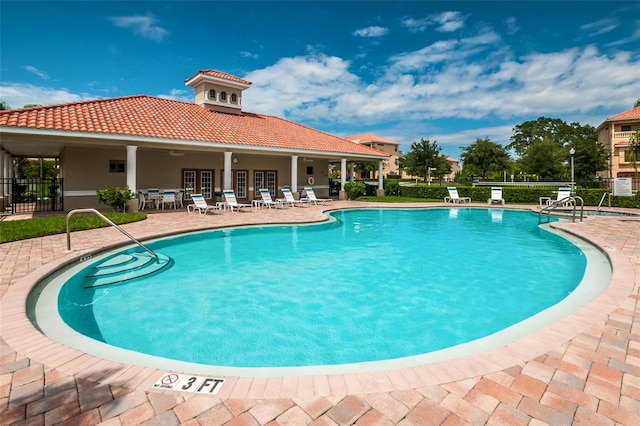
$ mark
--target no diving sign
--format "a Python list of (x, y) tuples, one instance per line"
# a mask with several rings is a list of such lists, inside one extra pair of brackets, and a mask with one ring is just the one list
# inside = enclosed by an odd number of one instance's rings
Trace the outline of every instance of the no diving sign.
[(158, 381), (152, 385), (152, 388), (157, 389), (171, 390), (196, 393), (212, 394), (213, 395), (217, 394), (225, 380), (223, 379), (189, 375), (174, 373), (165, 373)]

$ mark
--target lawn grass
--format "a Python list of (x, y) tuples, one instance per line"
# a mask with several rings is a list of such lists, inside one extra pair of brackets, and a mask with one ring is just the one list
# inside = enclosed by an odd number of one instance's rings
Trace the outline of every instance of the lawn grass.
[[(8, 242), (57, 234), (66, 233), (66, 216), (56, 216), (54, 217), (49, 217), (4, 221), (0, 222), (0, 243)], [(100, 217), (93, 215), (82, 216), (78, 215), (70, 218), (70, 227), (72, 231), (100, 228), (110, 226)], [(147, 213), (104, 213), (105, 216), (118, 225), (143, 220), (147, 217)]]

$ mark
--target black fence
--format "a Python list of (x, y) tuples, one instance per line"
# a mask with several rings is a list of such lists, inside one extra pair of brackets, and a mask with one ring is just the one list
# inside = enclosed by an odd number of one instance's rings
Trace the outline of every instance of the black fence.
[(59, 178), (43, 179), (19, 178), (14, 178), (6, 179), (0, 178), (0, 184), (3, 189), (2, 207), (5, 214), (13, 214), (30, 213), (52, 211), (64, 211), (63, 198), (63, 179)]

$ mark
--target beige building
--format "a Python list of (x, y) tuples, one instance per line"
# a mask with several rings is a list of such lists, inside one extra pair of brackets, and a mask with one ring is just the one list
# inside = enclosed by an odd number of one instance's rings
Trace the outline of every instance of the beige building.
[(608, 118), (597, 128), (598, 140), (610, 155), (610, 159), (609, 170), (598, 172), (598, 176), (605, 178), (635, 177), (635, 171), (629, 160), (629, 142), (632, 135), (640, 126), (640, 106), (633, 109), (623, 112)]
[[(407, 175), (404, 171), (399, 169), (399, 158), (403, 155), (399, 149), (400, 143), (384, 137), (369, 133), (348, 136), (345, 138), (357, 143), (371, 147), (389, 154), (390, 158), (383, 163), (383, 171), (385, 179), (391, 175), (397, 175), (404, 179), (410, 179), (414, 177)], [(459, 160), (450, 157), (446, 157), (451, 164), (451, 172), (443, 178), (447, 181), (454, 181), (456, 173), (460, 171)]]
[[(8, 182), (13, 178), (13, 160), (17, 157), (58, 158), (63, 185), (64, 210), (85, 207), (98, 207), (96, 191), (110, 185), (122, 188), (126, 185), (134, 191), (149, 188), (184, 188), (188, 193), (202, 193), (208, 201), (213, 201), (222, 190), (233, 189), (239, 201), (245, 202), (260, 197), (258, 190), (267, 187), (273, 196), (281, 198), (280, 188), (289, 187), (294, 193), (305, 186), (312, 186), (318, 195), (325, 197), (329, 194), (329, 165), (341, 169), (340, 197), (345, 198), (344, 186), (348, 162), (377, 162), (380, 171), (390, 155), (385, 152), (277, 117), (243, 111), (242, 92), (251, 87), (251, 82), (219, 71), (201, 70), (184, 82), (194, 89), (195, 102), (191, 103), (141, 95), (11, 110), (0, 111), (0, 196), (1, 200), (11, 199), (11, 186)], [(379, 179), (378, 190), (382, 191), (383, 180)]]

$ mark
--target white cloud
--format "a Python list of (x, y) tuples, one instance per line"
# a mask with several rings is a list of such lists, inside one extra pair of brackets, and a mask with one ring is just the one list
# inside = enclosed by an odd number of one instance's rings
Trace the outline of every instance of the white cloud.
[(134, 33), (155, 41), (160, 41), (169, 34), (167, 30), (157, 25), (158, 20), (150, 13), (146, 15), (139, 15), (127, 16), (111, 17), (110, 20), (115, 26), (125, 28), (133, 28)]
[(358, 29), (354, 31), (353, 35), (361, 37), (374, 38), (385, 36), (389, 32), (388, 28), (383, 27), (379, 26), (369, 26), (369, 27)]
[(48, 74), (45, 72), (40, 70), (33, 66), (29, 65), (28, 65), (24, 67), (26, 71), (32, 73), (45, 80), (48, 80), (49, 78)]
[(589, 36), (595, 36), (601, 34), (607, 33), (616, 29), (619, 23), (616, 18), (606, 18), (587, 24), (582, 25), (580, 28), (581, 30), (589, 32)]
[(619, 40), (608, 44), (607, 46), (617, 46), (635, 42), (639, 40), (640, 40), (640, 20), (636, 20), (635, 23), (635, 28), (630, 36)]
[(408, 17), (402, 20), (401, 24), (411, 32), (421, 32), (430, 27), (435, 26), (435, 30), (441, 32), (453, 32), (463, 27), (466, 19), (460, 12), (454, 11), (448, 11), (440, 13), (427, 16), (429, 17), (417, 19)]
[(173, 89), (167, 94), (160, 94), (156, 95), (157, 97), (174, 100), (186, 102), (193, 102), (193, 91), (189, 90), (179, 89)]
[(507, 31), (507, 34), (512, 35), (518, 32), (520, 28), (515, 17), (506, 17), (503, 22), (506, 27)]
[(25, 105), (45, 105), (75, 102), (94, 99), (96, 98), (85, 93), (78, 94), (69, 92), (67, 89), (56, 89), (28, 84), (10, 83), (0, 84), (0, 98), (12, 108), (21, 108)]
[(241, 51), (240, 54), (242, 57), (247, 58), (256, 59), (260, 56), (256, 53), (253, 53), (245, 51)]

